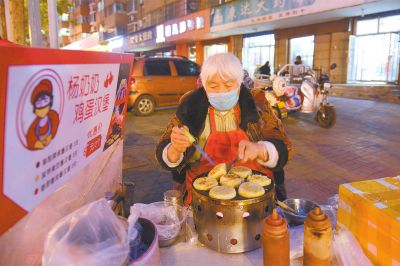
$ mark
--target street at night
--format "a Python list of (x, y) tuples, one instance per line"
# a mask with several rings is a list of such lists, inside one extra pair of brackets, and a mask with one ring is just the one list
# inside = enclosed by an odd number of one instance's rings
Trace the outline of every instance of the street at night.
[[(374, 179), (397, 175), (400, 171), (400, 143), (398, 139), (400, 135), (400, 105), (372, 101), (341, 98), (331, 98), (331, 103), (336, 107), (337, 115), (337, 124), (332, 129), (324, 129), (318, 126), (314, 119), (314, 114), (290, 114), (288, 119), (284, 123), (288, 134), (294, 145), (295, 155), (286, 167), (286, 177), (288, 196), (292, 198), (306, 198), (314, 200), (321, 204), (325, 204), (328, 198), (337, 194), (339, 184), (352, 182), (367, 179)], [(125, 135), (123, 174), (125, 181), (133, 181), (135, 185), (133, 201), (148, 203), (162, 200), (164, 191), (172, 188), (172, 178), (170, 173), (161, 169), (155, 159), (155, 146), (164, 130), (164, 126), (175, 113), (175, 109), (160, 110), (148, 117), (138, 117), (131, 114), (127, 115)]]

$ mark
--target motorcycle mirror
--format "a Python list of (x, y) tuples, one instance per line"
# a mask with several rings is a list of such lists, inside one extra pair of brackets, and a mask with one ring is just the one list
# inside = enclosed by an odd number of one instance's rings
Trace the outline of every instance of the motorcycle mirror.
[(335, 64), (334, 62), (330, 67), (331, 70), (334, 70), (337, 66), (336, 62)]

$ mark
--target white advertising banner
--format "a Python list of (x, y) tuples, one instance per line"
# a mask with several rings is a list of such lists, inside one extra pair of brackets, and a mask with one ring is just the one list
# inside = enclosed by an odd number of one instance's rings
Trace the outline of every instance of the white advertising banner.
[(129, 65), (117, 64), (81, 64), (9, 66), (6, 103), (3, 193), (28, 212), (65, 183), (72, 176), (89, 163), (121, 136), (124, 115)]

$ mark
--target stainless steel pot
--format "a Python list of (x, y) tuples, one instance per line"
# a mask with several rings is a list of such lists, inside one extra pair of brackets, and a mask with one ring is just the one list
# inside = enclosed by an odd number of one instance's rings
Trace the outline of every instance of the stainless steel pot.
[(198, 238), (201, 243), (210, 248), (219, 252), (226, 253), (240, 253), (253, 250), (261, 247), (261, 242), (262, 222), (265, 217), (270, 214), (275, 206), (275, 195), (274, 182), (270, 186), (265, 187), (266, 193), (260, 197), (250, 199), (246, 199), (239, 196), (232, 200), (216, 200), (209, 197), (208, 192), (198, 191), (193, 188), (193, 198), (192, 202), (195, 227), (198, 233)]

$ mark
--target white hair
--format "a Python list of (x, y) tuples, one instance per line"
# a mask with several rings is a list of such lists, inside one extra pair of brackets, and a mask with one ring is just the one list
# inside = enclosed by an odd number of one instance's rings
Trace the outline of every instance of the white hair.
[(220, 77), (224, 80), (235, 79), (237, 80), (239, 87), (243, 80), (243, 71), (242, 64), (236, 56), (231, 53), (220, 53), (208, 57), (205, 61), (201, 69), (201, 73), (200, 76), (204, 88), (209, 78), (218, 73)]

